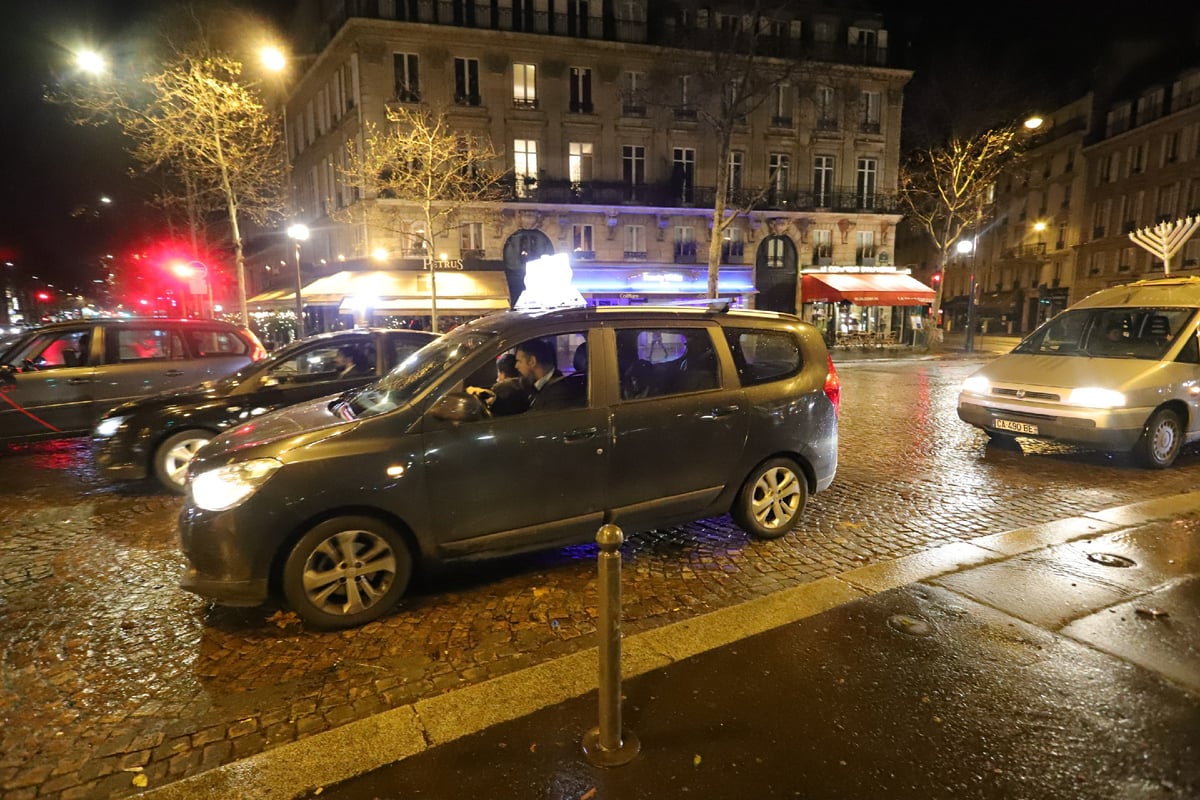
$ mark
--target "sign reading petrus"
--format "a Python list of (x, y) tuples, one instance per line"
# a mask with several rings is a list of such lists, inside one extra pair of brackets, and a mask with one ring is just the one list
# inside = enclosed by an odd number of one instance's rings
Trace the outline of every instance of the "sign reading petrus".
[(464, 261), (460, 258), (453, 258), (455, 259), (445, 258), (435, 259), (426, 257), (423, 261), (423, 269), (428, 270), (464, 270)]

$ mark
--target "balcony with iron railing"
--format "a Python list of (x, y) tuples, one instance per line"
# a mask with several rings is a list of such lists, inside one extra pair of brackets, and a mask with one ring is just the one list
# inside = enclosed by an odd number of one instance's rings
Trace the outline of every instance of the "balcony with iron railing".
[(1028, 243), (1005, 249), (1000, 256), (1000, 260), (1008, 260), (1029, 259), (1044, 256), (1046, 252), (1046, 245), (1043, 241), (1036, 243)]

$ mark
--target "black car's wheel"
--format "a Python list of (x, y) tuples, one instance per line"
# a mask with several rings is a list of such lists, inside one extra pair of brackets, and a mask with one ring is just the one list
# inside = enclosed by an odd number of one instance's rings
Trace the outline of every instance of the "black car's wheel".
[(757, 467), (747, 478), (735, 500), (731, 513), (736, 523), (745, 531), (758, 538), (772, 539), (781, 537), (790, 531), (798, 521), (805, 507), (808, 491), (806, 478), (793, 461), (783, 458), (775, 458), (767, 461)]
[(197, 452), (214, 437), (210, 431), (192, 429), (178, 432), (164, 440), (155, 452), (153, 463), (155, 476), (164, 487), (177, 494), (183, 494), (185, 490), (186, 469)]
[(298, 540), (288, 556), (283, 571), (283, 592), (288, 603), (303, 620), (316, 628), (333, 629), (358, 626), (377, 618), (393, 607), (407, 587), (412, 571), (412, 557), (401, 536), (389, 526), (373, 518), (360, 516), (346, 516), (328, 520), (314, 527)]
[(1133, 450), (1140, 463), (1149, 468), (1162, 469), (1169, 467), (1176, 460), (1183, 442), (1184, 433), (1183, 424), (1178, 414), (1172, 410), (1163, 408), (1156, 411), (1149, 419), (1138, 442)]

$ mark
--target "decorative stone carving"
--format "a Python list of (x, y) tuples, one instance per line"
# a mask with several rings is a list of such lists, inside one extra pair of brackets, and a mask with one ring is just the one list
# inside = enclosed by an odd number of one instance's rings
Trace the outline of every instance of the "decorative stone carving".
[(847, 218), (843, 218), (837, 222), (837, 226), (841, 234), (841, 243), (844, 244), (848, 243), (848, 237), (850, 229), (855, 225)]
[(808, 233), (812, 222), (811, 218), (803, 217), (794, 220), (793, 224), (797, 232), (797, 234), (801, 243), (807, 243), (808, 239)]
[(544, 221), (542, 212), (529, 210), (519, 210), (520, 227), (524, 229), (540, 229)]
[(888, 242), (888, 238), (891, 226), (889, 221), (884, 220), (880, 222), (879, 228), (880, 232), (880, 244), (885, 246)]

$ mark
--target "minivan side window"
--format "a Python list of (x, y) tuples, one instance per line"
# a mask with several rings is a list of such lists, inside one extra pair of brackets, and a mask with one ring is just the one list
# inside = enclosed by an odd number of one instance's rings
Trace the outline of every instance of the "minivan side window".
[(249, 346), (244, 340), (231, 331), (215, 328), (194, 328), (188, 327), (186, 333), (193, 356), (197, 358), (216, 357), (243, 356), (248, 354)]
[(178, 332), (172, 329), (154, 328), (120, 328), (115, 331), (116, 359), (109, 359), (124, 363), (148, 360), (184, 360), (188, 357)]
[(726, 335), (741, 382), (745, 386), (755, 385), (789, 377), (798, 373), (802, 365), (800, 346), (794, 336), (785, 332), (749, 329), (726, 329)]
[(1200, 364), (1200, 341), (1198, 341), (1197, 333), (1193, 332), (1181, 349), (1175, 360), (1179, 362), (1193, 364)]
[(711, 335), (706, 328), (633, 328), (616, 331), (619, 376), (622, 399), (629, 400), (679, 394), (718, 388), (720, 384), (719, 362)]
[(85, 365), (87, 354), (90, 329), (63, 331), (43, 334), (34, 338), (18, 352), (13, 353), (12, 363), (24, 369), (42, 370)]

